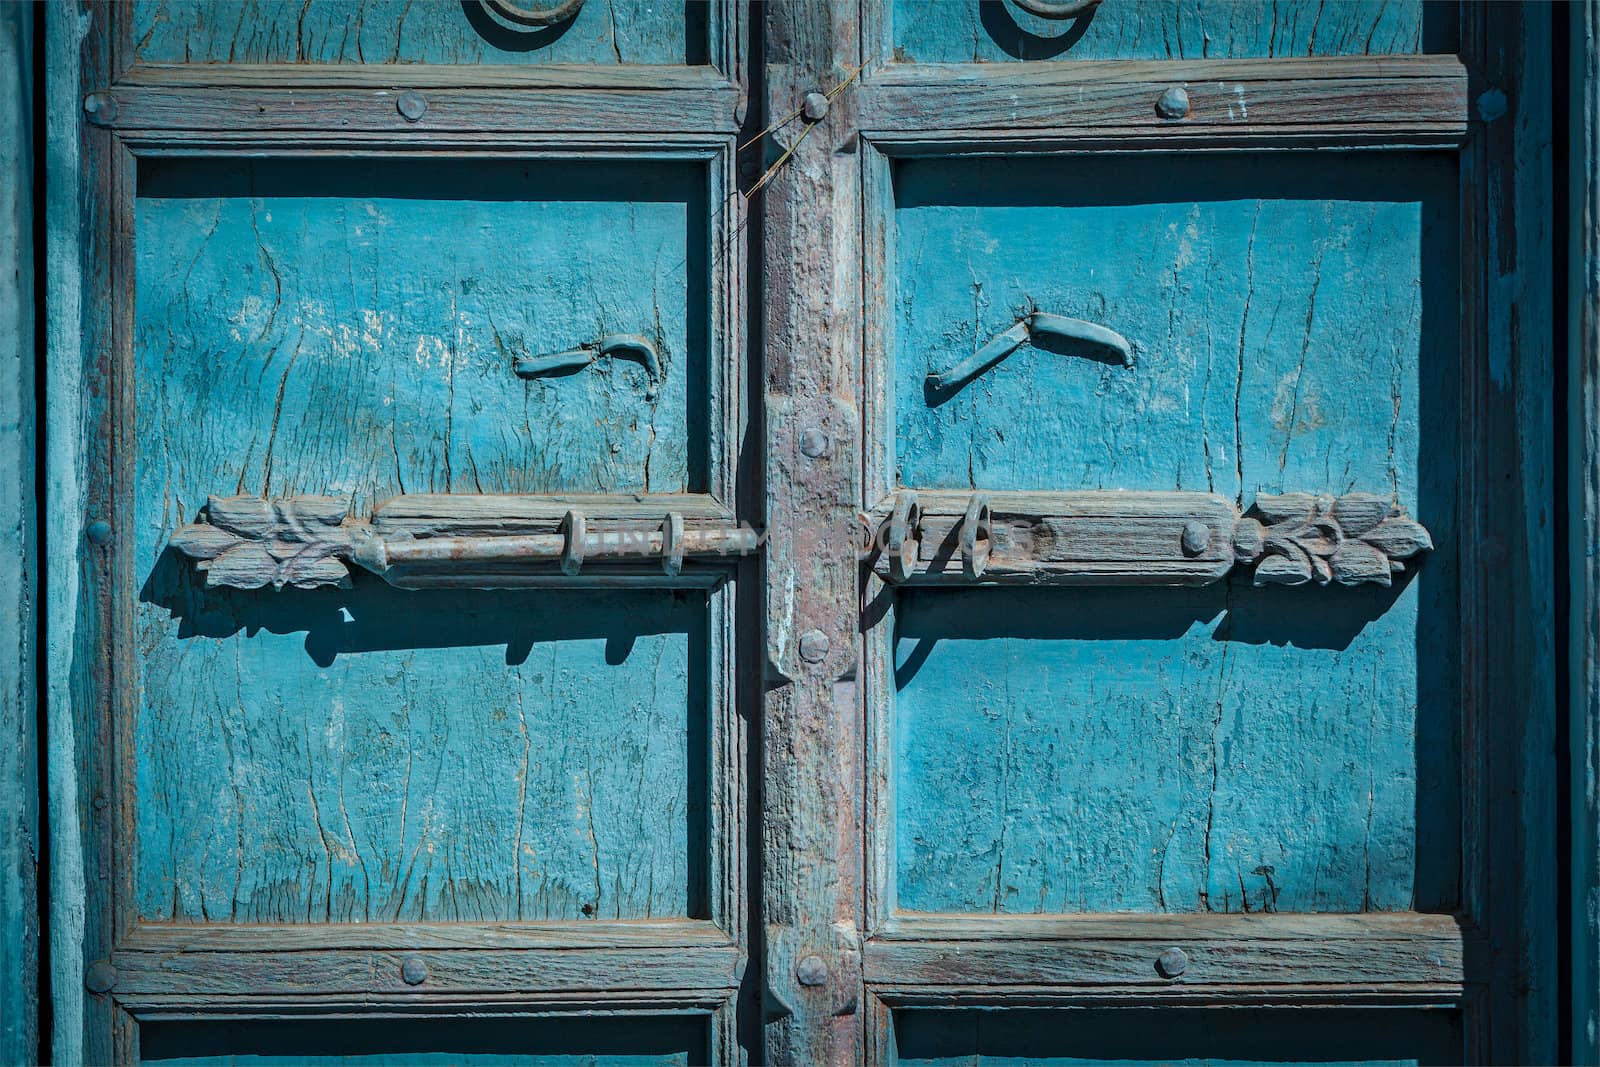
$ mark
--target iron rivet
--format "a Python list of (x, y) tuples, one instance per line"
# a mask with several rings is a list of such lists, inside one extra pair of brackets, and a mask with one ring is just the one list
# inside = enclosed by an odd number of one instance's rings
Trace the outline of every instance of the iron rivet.
[(1189, 520), (1183, 527), (1181, 539), (1184, 551), (1190, 555), (1198, 555), (1202, 553), (1209, 547), (1211, 534), (1210, 528), (1205, 524), (1195, 520)]
[(1156, 970), (1162, 977), (1170, 979), (1177, 978), (1186, 971), (1188, 964), (1187, 956), (1180, 948), (1172, 947), (1163, 951), (1159, 956), (1156, 962)]
[(84, 983), (86, 988), (92, 993), (101, 994), (111, 991), (114, 987), (118, 979), (117, 969), (107, 960), (98, 960), (89, 967), (86, 973)]
[(83, 105), (84, 110), (90, 119), (99, 125), (108, 125), (115, 122), (118, 113), (118, 109), (115, 99), (106, 93), (96, 92), (89, 94), (84, 98)]
[(800, 448), (803, 454), (812, 458), (820, 457), (826, 453), (828, 448), (828, 438), (824, 432), (816, 428), (809, 428), (802, 432), (800, 439)]
[(799, 961), (796, 970), (796, 976), (800, 984), (807, 987), (818, 987), (825, 984), (828, 976), (825, 962), (818, 956), (814, 954), (805, 957)]
[(426, 99), (419, 93), (414, 91), (408, 91), (400, 94), (395, 105), (401, 116), (410, 122), (416, 122), (423, 116), (427, 109)]
[(102, 794), (96, 794), (93, 798), (92, 803), (94, 810), (98, 812), (103, 811), (108, 807), (108, 799)]
[(423, 983), (428, 976), (428, 970), (423, 960), (416, 956), (408, 956), (402, 962), (400, 970), (401, 977), (406, 984), (414, 986)]
[(112, 534), (112, 528), (110, 524), (102, 519), (90, 523), (86, 528), (85, 535), (90, 542), (97, 545), (104, 545), (110, 541)]
[(1162, 117), (1168, 119), (1182, 119), (1188, 116), (1190, 104), (1186, 90), (1180, 86), (1173, 86), (1164, 91), (1156, 103), (1156, 111)]
[(821, 121), (828, 113), (830, 105), (828, 97), (819, 92), (810, 92), (803, 98), (802, 112), (805, 118), (812, 122)]
[(826, 634), (818, 629), (810, 629), (801, 635), (799, 641), (799, 651), (801, 656), (805, 661), (813, 664), (822, 661), (827, 655), (830, 649), (830, 642)]

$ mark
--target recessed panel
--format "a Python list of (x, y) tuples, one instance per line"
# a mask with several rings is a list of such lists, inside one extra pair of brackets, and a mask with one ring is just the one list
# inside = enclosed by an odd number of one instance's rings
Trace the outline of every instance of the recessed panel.
[(140, 1062), (165, 1067), (400, 1067), (667, 1067), (708, 1063), (705, 1020), (686, 1017), (625, 1016), (614, 1018), (553, 1018), (446, 1020), (334, 1020), (175, 1022), (146, 1023), (139, 1030)]
[[(142, 63), (416, 64), (665, 64), (704, 63), (707, 55), (709, 2), (702, 0), (586, 0), (575, 7), (552, 0), (499, 5), (481, 0), (307, 0), (298, 4), (270, 0), (134, 0), (129, 6), (134, 57)], [(504, 8), (536, 12), (564, 10), (570, 12), (543, 25), (506, 16)]]
[[(140, 499), (175, 520), (204, 502), (206, 494), (354, 495), (358, 510), (399, 492), (701, 492), (707, 484), (706, 269), (702, 170), (687, 165), (544, 163), (491, 161), (171, 161), (142, 164), (136, 213), (135, 359), (140, 433), (149, 446), (139, 460)], [(611, 356), (595, 346), (619, 336), (638, 343)]]
[(1336, 1067), (1414, 1067), (1461, 1062), (1458, 1016), (1454, 1012), (1401, 1009), (1322, 1010), (1297, 1008), (1204, 1010), (1167, 1008), (1056, 1012), (1035, 1010), (899, 1011), (894, 1015), (894, 1040), (901, 1065), (984, 1067), (1088, 1067), (1095, 1065), (1126, 1067), (1226, 1067), (1260, 1064)]
[[(1306, 491), (1395, 493), (1406, 503), (1453, 480), (1449, 383), (1458, 363), (1459, 288), (1454, 160), (1433, 156), (1349, 154), (1339, 158), (1182, 156), (906, 162), (896, 174), (895, 457), (899, 484), (913, 488), (1206, 490), (1249, 503), (1256, 494)], [(939, 389), (930, 377), (958, 367), (1034, 311), (1075, 319), (1125, 338), (1132, 365), (1106, 346), (1041, 335), (971, 381)], [(1432, 468), (1419, 456), (1426, 439)]]
[[(1436, 910), (1455, 904), (1460, 839), (1456, 558), (1458, 266), (1453, 166), (1427, 157), (1359, 155), (1333, 159), (1195, 157), (903, 164), (897, 176), (895, 455), (899, 484), (916, 489), (1185, 490), (1217, 493), (1247, 511), (1261, 494), (1370, 492), (1393, 498), (1433, 532), (1434, 551), (1384, 585), (1255, 588), (1247, 569), (1205, 588), (920, 591), (899, 596), (895, 627), (894, 791), (897, 906), (905, 910), (1003, 913)], [(1035, 310), (1078, 320), (1126, 338), (1132, 366), (1092, 344), (1038, 337), (955, 389), (933, 389), (930, 376), (961, 363)]]
[(1034, 4), (1017, 0), (891, 0), (894, 58), (901, 62), (1003, 62), (1015, 60), (1288, 58), (1310, 56), (1359, 56), (1453, 52), (1458, 45), (1455, 4), (1433, 0), (1347, 0), (1333, 5), (1314, 0), (1282, 0), (1273, 4), (1199, 0), (1140, 0), (1130, 3), (1106, 2), (1077, 17), (1049, 18), (1028, 8), (1063, 8), (1063, 3)]
[(134, 734), (137, 912), (143, 921), (251, 923), (633, 919), (707, 915), (707, 826), (706, 595), (702, 592), (401, 592), (362, 576), (350, 591), (204, 591), (169, 553), (154, 564), (139, 604), (140, 701)]

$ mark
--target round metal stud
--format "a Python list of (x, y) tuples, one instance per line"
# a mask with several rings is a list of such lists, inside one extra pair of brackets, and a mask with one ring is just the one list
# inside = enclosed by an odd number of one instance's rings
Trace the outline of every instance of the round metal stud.
[(831, 643), (825, 633), (818, 629), (813, 628), (802, 634), (799, 639), (799, 652), (802, 659), (809, 663), (815, 664), (821, 662), (830, 651)]
[(1156, 960), (1155, 966), (1158, 973), (1164, 978), (1175, 979), (1186, 971), (1188, 964), (1188, 959), (1182, 948), (1172, 947), (1163, 951)]
[(818, 956), (813, 954), (805, 957), (799, 961), (796, 970), (796, 978), (802, 986), (811, 987), (819, 987), (825, 984), (828, 977), (826, 963)]
[(1184, 119), (1189, 115), (1190, 103), (1186, 90), (1180, 86), (1173, 86), (1164, 91), (1156, 102), (1156, 112), (1163, 118), (1171, 120)]
[(801, 434), (799, 443), (801, 452), (808, 457), (817, 458), (827, 454), (829, 443), (827, 435), (820, 429), (813, 427), (805, 429)]
[(407, 91), (400, 94), (396, 102), (396, 107), (399, 114), (409, 122), (418, 122), (427, 111), (427, 103), (422, 94), (415, 91)]
[(802, 113), (807, 120), (813, 122), (821, 121), (828, 114), (830, 102), (827, 96), (819, 92), (810, 92), (804, 97), (802, 105)]
[(425, 963), (419, 956), (408, 956), (402, 962), (400, 969), (401, 978), (406, 984), (414, 986), (422, 984), (428, 978), (428, 969)]
[(112, 526), (104, 520), (97, 520), (88, 524), (85, 530), (85, 537), (94, 545), (105, 545), (112, 539)]
[(118, 112), (118, 107), (114, 98), (107, 93), (95, 92), (87, 95), (83, 102), (83, 109), (91, 121), (99, 125), (109, 125), (115, 122)]
[(109, 961), (101, 959), (91, 964), (85, 975), (84, 983), (86, 989), (95, 994), (102, 994), (111, 991), (116, 985), (118, 978), (117, 969)]
[(1211, 535), (1210, 529), (1207, 525), (1196, 520), (1189, 520), (1183, 527), (1181, 538), (1182, 547), (1187, 554), (1193, 556), (1201, 554), (1209, 547)]

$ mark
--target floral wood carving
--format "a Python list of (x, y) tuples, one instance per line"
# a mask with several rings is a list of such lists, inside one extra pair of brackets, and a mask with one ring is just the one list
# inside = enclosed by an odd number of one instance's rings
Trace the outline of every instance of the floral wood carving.
[(1388, 586), (1407, 561), (1434, 547), (1428, 531), (1385, 496), (1357, 493), (1336, 497), (1301, 493), (1257, 497), (1253, 515), (1242, 518), (1234, 530), (1235, 557), (1241, 564), (1255, 564), (1254, 584), (1302, 585), (1306, 583), (1352, 585), (1371, 583)]
[(172, 543), (177, 550), (196, 561), (196, 566), (205, 572), (207, 585), (252, 589), (264, 586), (306, 588), (326, 586), (349, 587), (350, 570), (338, 557), (351, 551), (350, 533), (343, 525), (351, 505), (348, 498), (309, 496), (272, 500), (246, 496), (212, 497), (207, 502), (208, 522), (186, 525), (175, 534)]

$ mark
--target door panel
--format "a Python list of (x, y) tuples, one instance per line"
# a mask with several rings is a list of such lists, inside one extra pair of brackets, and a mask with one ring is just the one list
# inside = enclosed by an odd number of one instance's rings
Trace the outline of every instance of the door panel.
[(703, 592), (457, 593), (361, 589), (279, 594), (269, 607), (247, 592), (197, 589), (176, 564), (165, 569), (174, 586), (148, 606), (136, 744), (138, 892), (140, 922), (302, 923), (707, 918), (707, 598)]
[[(351, 494), (359, 507), (402, 492), (704, 492), (707, 488), (707, 314), (705, 276), (705, 168), (688, 164), (507, 161), (263, 162), (216, 160), (166, 160), (141, 169), (136, 216), (136, 329), (140, 414), (165, 431), (140, 464), (140, 502), (165, 509), (140, 527), (154, 531), (187, 519), (211, 492)], [(660, 367), (614, 358), (531, 378), (518, 373), (517, 360), (571, 351), (616, 334), (640, 336), (653, 348)]]
[(1246, 3), (1208, 3), (1203, 0), (1142, 0), (1138, 3), (1105, 3), (1078, 17), (1052, 18), (1033, 13), (1024, 5), (995, 0), (959, 4), (937, 0), (892, 0), (893, 53), (897, 62), (955, 63), (1002, 62), (1017, 59), (1144, 60), (1382, 55), (1456, 51), (1456, 15), (1453, 5), (1429, 0), (1359, 0), (1332, 5), (1306, 0), (1274, 3), (1268, 8)]
[[(143, 63), (424, 64), (691, 64), (707, 62), (708, 19), (716, 6), (703, 0), (640, 4), (622, 0), (585, 0), (572, 15), (539, 25), (505, 17), (490, 4), (393, 0), (314, 0), (301, 4), (274, 3), (269, 0), (137, 0), (129, 5), (134, 58)], [(526, 10), (557, 8), (559, 4), (516, 4)]]
[(1458, 881), (1459, 776), (1450, 681), (1438, 664), (1419, 675), (1412, 652), (1447, 663), (1449, 638), (1416, 630), (1416, 594), (1352, 590), (1305, 619), (1292, 591), (1214, 586), (1198, 590), (914, 591), (897, 604), (894, 714), (895, 888), (899, 909), (911, 912), (1327, 912), (1441, 910), (1453, 905)]
[(1453, 1013), (1440, 1011), (1364, 1010), (1337, 1012), (1322, 1010), (1237, 1011), (1102, 1009), (1067, 1012), (1021, 1011), (944, 1012), (909, 1010), (895, 1014), (895, 1038), (900, 1064), (959, 1064), (975, 1067), (1008, 1067), (1012, 1065), (1183, 1065), (1187, 1067), (1222, 1067), (1260, 1063), (1354, 1067), (1410, 1067), (1461, 1062)]
[(267, 1067), (278, 1064), (299, 1067), (448, 1067), (576, 1067), (597, 1064), (619, 1067), (682, 1067), (707, 1062), (705, 1026), (685, 1018), (629, 1016), (623, 1024), (595, 1019), (550, 1019), (419, 1021), (405, 1020), (157, 1023), (146, 1028), (141, 1040), (142, 1063), (172, 1067)]

